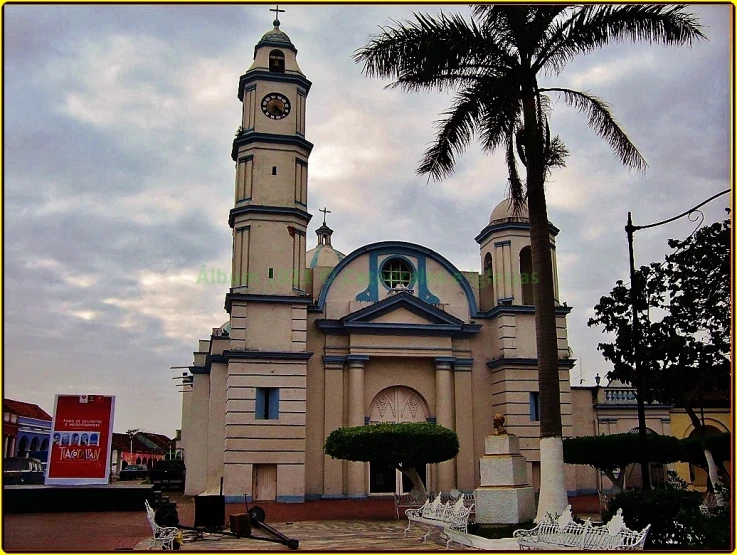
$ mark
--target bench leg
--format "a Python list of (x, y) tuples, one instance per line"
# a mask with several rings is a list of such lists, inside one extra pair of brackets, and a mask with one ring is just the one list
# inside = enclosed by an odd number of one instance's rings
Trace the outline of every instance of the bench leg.
[(410, 518), (408, 518), (408, 524), (407, 528), (404, 531), (404, 535), (406, 538), (408, 531), (409, 531), (411, 527), (412, 519)]
[(421, 539), (423, 542), (427, 540), (427, 538), (431, 536), (433, 527), (431, 526), (430, 526), (426, 528), (427, 532)]

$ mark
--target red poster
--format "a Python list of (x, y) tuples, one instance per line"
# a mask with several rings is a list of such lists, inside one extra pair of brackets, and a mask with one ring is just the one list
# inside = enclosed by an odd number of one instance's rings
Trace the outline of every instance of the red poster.
[(93, 395), (56, 395), (51, 434), (51, 447), (49, 453), (45, 483), (55, 485), (107, 484), (109, 479), (114, 407), (115, 396)]

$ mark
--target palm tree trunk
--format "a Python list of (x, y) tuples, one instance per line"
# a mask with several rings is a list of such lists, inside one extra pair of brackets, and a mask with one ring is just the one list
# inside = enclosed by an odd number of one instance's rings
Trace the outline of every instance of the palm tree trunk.
[(567, 504), (563, 457), (558, 356), (552, 265), (549, 231), (544, 185), (545, 174), (542, 138), (538, 130), (538, 120), (533, 81), (523, 84), (523, 100), (525, 139), (527, 162), (527, 188), (530, 229), (537, 354), (539, 378), (540, 422), (540, 494), (536, 522), (542, 521), (546, 514), (562, 514)]

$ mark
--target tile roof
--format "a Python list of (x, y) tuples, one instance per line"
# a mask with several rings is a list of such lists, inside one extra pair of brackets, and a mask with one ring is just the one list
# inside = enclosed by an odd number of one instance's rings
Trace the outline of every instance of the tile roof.
[(5, 398), (3, 402), (4, 411), (12, 412), (20, 416), (42, 420), (52, 421), (52, 417), (37, 405), (9, 399)]
[[(156, 453), (160, 454), (169, 450), (171, 441), (167, 437), (160, 434), (154, 434), (146, 432), (137, 432), (133, 438), (133, 452), (138, 453)], [(113, 433), (112, 445), (112, 449), (127, 452), (131, 451), (131, 442), (128, 434), (122, 433)]]

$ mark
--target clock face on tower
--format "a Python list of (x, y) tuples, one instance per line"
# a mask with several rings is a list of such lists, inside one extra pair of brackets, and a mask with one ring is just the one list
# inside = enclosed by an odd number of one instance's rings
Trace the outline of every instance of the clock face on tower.
[(279, 120), (288, 116), (290, 112), (291, 108), (289, 100), (284, 96), (278, 93), (269, 93), (262, 99), (261, 108), (264, 114), (270, 119)]

